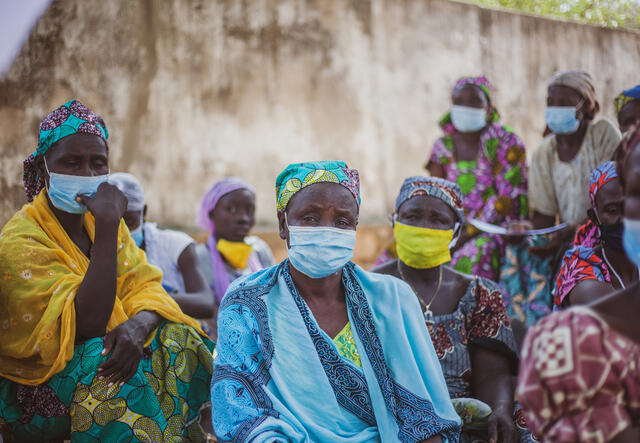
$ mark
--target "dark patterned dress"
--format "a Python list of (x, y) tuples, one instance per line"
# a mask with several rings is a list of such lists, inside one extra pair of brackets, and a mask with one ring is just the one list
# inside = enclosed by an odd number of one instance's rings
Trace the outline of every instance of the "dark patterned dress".
[[(426, 322), (437, 354), (440, 361), (450, 395), (453, 400), (473, 397), (473, 390), (471, 385), (472, 371), (472, 360), (470, 352), (473, 346), (481, 347), (502, 354), (510, 360), (514, 376), (517, 370), (518, 358), (517, 346), (500, 290), (494, 282), (477, 276), (469, 285), (456, 310), (452, 313), (434, 316), (433, 323)], [(520, 410), (517, 406), (514, 410), (514, 419), (522, 442), (536, 441), (525, 427)], [(461, 442), (474, 441), (479, 437), (476, 431), (472, 434), (465, 431), (464, 422)]]

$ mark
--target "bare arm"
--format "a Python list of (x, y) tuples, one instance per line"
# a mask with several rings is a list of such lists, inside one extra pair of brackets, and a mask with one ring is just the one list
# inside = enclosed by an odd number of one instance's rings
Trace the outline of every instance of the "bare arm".
[(610, 284), (601, 282), (597, 280), (581, 280), (567, 295), (570, 305), (585, 305), (600, 299), (606, 294), (616, 291)]
[(552, 216), (543, 214), (539, 212), (534, 210), (532, 218), (532, 224), (535, 229), (539, 229), (554, 226), (556, 221), (556, 216), (554, 215)]
[(640, 313), (640, 281), (624, 289), (608, 294), (595, 302), (590, 303), (588, 306), (603, 317), (610, 327), (625, 335), (636, 342), (640, 342), (640, 322), (637, 320)]
[(194, 244), (190, 244), (183, 251), (178, 260), (178, 267), (182, 275), (185, 285), (185, 292), (180, 292), (171, 294), (185, 314), (197, 318), (209, 318), (215, 315), (214, 295), (206, 283), (204, 278), (198, 268), (197, 257)]
[[(489, 419), (489, 436), (492, 442), (502, 441), (506, 443), (515, 443), (517, 439), (517, 432), (513, 422), (512, 413), (514, 397), (514, 387), (512, 383), (508, 358), (498, 353), (479, 347), (475, 347), (472, 357), (472, 384), (476, 398), (488, 404), (493, 411)], [(501, 438), (497, 439), (499, 434)]]
[(107, 183), (101, 184), (93, 198), (85, 196), (78, 197), (85, 204), (95, 217), (95, 234), (94, 243), (91, 249), (90, 263), (84, 278), (78, 289), (75, 297), (76, 319), (76, 342), (105, 335), (107, 325), (113, 311), (116, 296), (117, 276), (117, 252), (118, 230), (120, 222), (126, 208), (126, 197), (114, 186)]

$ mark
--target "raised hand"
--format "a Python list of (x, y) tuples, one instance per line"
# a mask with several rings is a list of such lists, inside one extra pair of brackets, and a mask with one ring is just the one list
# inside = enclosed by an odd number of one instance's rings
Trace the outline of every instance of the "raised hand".
[(86, 206), (96, 219), (96, 222), (101, 221), (106, 221), (115, 223), (119, 223), (125, 212), (127, 207), (127, 200), (124, 194), (115, 186), (105, 181), (99, 186), (97, 191), (93, 197), (85, 195), (80, 195), (76, 196), (76, 200)]

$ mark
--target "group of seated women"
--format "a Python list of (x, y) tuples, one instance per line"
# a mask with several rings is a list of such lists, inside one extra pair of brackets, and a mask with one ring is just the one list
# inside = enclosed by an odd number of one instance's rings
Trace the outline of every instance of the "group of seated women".
[[(508, 127), (501, 125), (485, 77), (461, 79), (452, 92), (452, 109), (441, 122), (446, 135), (437, 142), (427, 166), (433, 177), (409, 176), (400, 187), (392, 217), (395, 243), (387, 260), (369, 272), (352, 262), (361, 202), (359, 173), (339, 160), (290, 164), (276, 178), (277, 222), (289, 256), (277, 265), (266, 243), (248, 234), (254, 223), (255, 189), (237, 177), (219, 181), (204, 195), (196, 223), (210, 233), (206, 243), (198, 244), (181, 232), (160, 229), (146, 219), (147, 208), (141, 183), (129, 173), (109, 174), (108, 130), (101, 117), (76, 100), (65, 103), (42, 120), (36, 151), (23, 162), (27, 203), (0, 231), (0, 432), (6, 441), (204, 441), (213, 432), (220, 441), (283, 442), (417, 442), (640, 441), (637, 434), (640, 352), (636, 297), (640, 259), (640, 157), (634, 150), (640, 143), (640, 88), (625, 91), (616, 101), (619, 120), (627, 134), (618, 148), (619, 132), (608, 120), (592, 121), (598, 107), (589, 75), (574, 71), (556, 75), (550, 84), (546, 119), (550, 133), (534, 156), (528, 190), (524, 144)], [(511, 319), (527, 326), (551, 312), (553, 302), (531, 296), (533, 279), (547, 278), (552, 267), (551, 252), (563, 247), (555, 294), (556, 313), (530, 327), (521, 358)], [(516, 235), (501, 237), (478, 231), (468, 221), (473, 218), (503, 226)], [(558, 219), (568, 225), (553, 236), (530, 238), (522, 230), (553, 225)], [(517, 403), (514, 383), (520, 367)]]

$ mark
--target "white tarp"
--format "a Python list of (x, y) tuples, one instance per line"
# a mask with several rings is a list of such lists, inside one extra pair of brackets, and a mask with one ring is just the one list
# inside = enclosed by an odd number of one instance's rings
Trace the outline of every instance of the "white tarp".
[(0, 0), (0, 77), (4, 76), (17, 56), (37, 21), (52, 0)]

